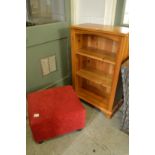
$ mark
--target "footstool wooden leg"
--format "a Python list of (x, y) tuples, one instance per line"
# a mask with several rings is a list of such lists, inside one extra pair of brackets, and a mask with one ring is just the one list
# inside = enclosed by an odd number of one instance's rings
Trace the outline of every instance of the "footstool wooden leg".
[(79, 129), (76, 131), (81, 131), (83, 129)]
[(38, 144), (41, 144), (45, 141), (39, 141)]

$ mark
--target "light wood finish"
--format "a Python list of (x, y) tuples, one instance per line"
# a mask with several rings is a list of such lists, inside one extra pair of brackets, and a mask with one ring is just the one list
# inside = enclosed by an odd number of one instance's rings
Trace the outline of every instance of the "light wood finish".
[(104, 31), (104, 33), (109, 35), (110, 34), (114, 35), (112, 34), (114, 34), (118, 36), (125, 36), (129, 34), (129, 29), (127, 27), (111, 26), (96, 24), (84, 23), (86, 24), (73, 25), (72, 28), (76, 28), (78, 30), (84, 30), (92, 32), (92, 31), (95, 32), (99, 32), (103, 33)]
[(77, 75), (88, 80), (93, 82), (102, 86), (109, 87), (111, 87), (112, 80), (112, 76), (111, 78), (110, 76), (105, 74), (101, 72), (96, 70), (86, 69), (79, 69), (81, 70), (77, 71)]
[(80, 98), (90, 103), (96, 107), (102, 110), (102, 111), (106, 111), (106, 110), (108, 106), (108, 105), (107, 102), (108, 104), (108, 100), (109, 99), (105, 98), (98, 96), (95, 94), (91, 92), (84, 89), (79, 89), (77, 92)]
[(129, 54), (128, 49), (128, 28), (107, 26), (94, 24), (82, 24), (80, 25), (75, 25), (71, 27), (71, 37), (72, 59), (72, 77), (73, 85), (78, 96), (92, 105), (104, 112), (108, 118), (111, 118), (114, 113), (118, 108), (120, 106), (120, 102), (115, 100), (116, 89), (119, 78), (120, 68), (122, 62), (127, 59)]
[(77, 54), (91, 58), (101, 61), (113, 64), (115, 64), (115, 55), (114, 53), (106, 52), (108, 51), (92, 48), (87, 48), (89, 47), (81, 49), (75, 54)]

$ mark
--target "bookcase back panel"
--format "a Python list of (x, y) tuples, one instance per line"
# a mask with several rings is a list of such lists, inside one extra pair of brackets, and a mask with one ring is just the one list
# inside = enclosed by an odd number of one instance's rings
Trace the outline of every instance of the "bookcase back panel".
[(77, 35), (76, 36), (76, 45), (77, 45), (76, 49), (89, 48), (101, 50), (104, 50), (110, 53), (117, 53), (119, 47), (119, 43), (113, 40), (105, 38), (100, 36), (92, 35), (83, 34), (79, 34)]
[(118, 49), (118, 43), (114, 41), (103, 37), (92, 35), (93, 36), (88, 36), (87, 40), (88, 39), (87, 43), (88, 43), (87, 45), (88, 47), (102, 50), (109, 51), (111, 53), (116, 53)]
[(82, 56), (78, 56), (79, 65), (78, 70), (81, 69), (86, 69), (91, 70), (93, 71), (91, 72), (96, 71), (101, 74), (104, 73), (104, 74), (113, 75), (114, 71), (114, 65), (107, 63), (103, 63), (105, 62), (95, 60), (87, 57)]
[(80, 84), (80, 88), (84, 89), (95, 94), (96, 95), (100, 96), (104, 98), (108, 98), (107, 97), (109, 94), (110, 93), (107, 88), (102, 86), (90, 81), (83, 78), (79, 77)]
[(79, 50), (77, 49), (81, 49), (85, 47), (86, 47), (87, 42), (86, 44), (87, 41), (85, 35), (81, 35), (77, 34), (79, 35), (75, 35), (75, 41), (76, 49)]

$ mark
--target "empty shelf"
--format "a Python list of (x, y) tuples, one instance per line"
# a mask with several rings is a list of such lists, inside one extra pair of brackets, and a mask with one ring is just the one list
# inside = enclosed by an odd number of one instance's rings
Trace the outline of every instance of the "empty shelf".
[(101, 85), (105, 87), (111, 87), (112, 79), (113, 78), (109, 75), (105, 74), (104, 73), (93, 69), (94, 70), (90, 69), (82, 69), (78, 71), (77, 74), (79, 76), (86, 79), (91, 81), (97, 84)]
[(102, 111), (106, 111), (108, 107), (108, 97), (106, 97), (104, 98), (97, 95), (89, 91), (82, 88), (79, 88), (77, 92), (77, 93), (80, 98), (85, 100), (89, 103), (90, 103), (96, 107), (102, 110)]
[(76, 53), (82, 56), (84, 56), (98, 60), (112, 64), (115, 64), (115, 59), (116, 55), (115, 53), (111, 53), (107, 51), (103, 50), (96, 49), (92, 48), (90, 48), (86, 47), (88, 48), (83, 48), (77, 51)]

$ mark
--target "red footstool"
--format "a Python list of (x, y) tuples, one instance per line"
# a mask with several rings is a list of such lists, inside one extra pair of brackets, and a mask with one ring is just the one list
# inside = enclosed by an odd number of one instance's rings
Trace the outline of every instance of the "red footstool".
[(65, 86), (63, 87), (59, 87), (51, 89), (44, 90), (28, 94), (27, 98), (28, 102), (28, 106), (29, 122), (32, 133), (35, 140), (35, 141), (39, 143), (43, 141), (53, 137), (62, 135), (77, 130), (84, 128), (85, 124), (85, 117), (86, 113), (85, 109), (78, 98), (76, 94), (71, 86)]

